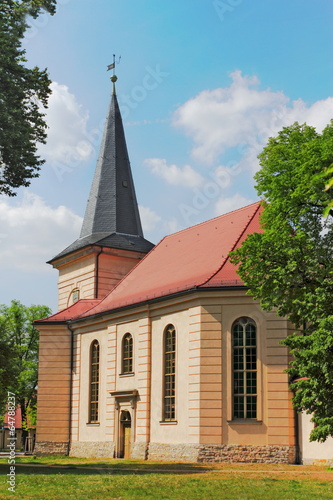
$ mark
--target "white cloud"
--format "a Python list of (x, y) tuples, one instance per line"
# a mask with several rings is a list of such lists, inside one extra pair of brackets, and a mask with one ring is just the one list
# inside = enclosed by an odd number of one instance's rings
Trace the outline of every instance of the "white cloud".
[(165, 159), (159, 158), (151, 158), (145, 160), (145, 164), (150, 167), (152, 173), (157, 176), (165, 180), (170, 184), (175, 185), (192, 188), (200, 186), (202, 184), (203, 180), (202, 176), (197, 172), (189, 165), (186, 165), (182, 168), (181, 168), (174, 164), (168, 165)]
[(94, 149), (94, 145), (90, 139), (87, 128), (87, 124), (89, 115), (78, 102), (74, 94), (70, 93), (69, 88), (65, 85), (58, 84), (56, 81), (51, 84), (52, 95), (50, 95), (48, 107), (45, 111), (46, 115), (46, 121), (49, 128), (48, 133), (47, 144), (40, 147), (40, 154), (51, 164), (63, 163), (71, 166), (72, 162), (85, 161), (89, 159)]
[(218, 200), (215, 205), (215, 215), (221, 215), (245, 206), (250, 204), (254, 202), (254, 200), (249, 199), (238, 193), (237, 193), (232, 196), (228, 198), (223, 197)]
[(165, 231), (167, 235), (170, 234), (177, 232), (185, 228), (183, 227), (176, 218), (172, 218), (164, 223), (164, 225)]
[(222, 165), (217, 166), (214, 171), (213, 175), (211, 176), (212, 180), (216, 182), (220, 188), (225, 189), (231, 186), (231, 180), (232, 176), (237, 175), (238, 175), (239, 172), (237, 167), (238, 166), (233, 164), (233, 165), (228, 166)]
[(22, 202), (10, 203), (7, 198), (0, 198), (0, 223), (1, 227), (0, 242), (0, 268), (27, 271), (47, 271), (49, 267), (44, 264), (76, 239), (74, 235), (78, 235), (83, 219), (64, 206), (59, 206), (55, 208), (48, 206), (42, 198), (26, 190)]
[(159, 216), (152, 210), (150, 208), (139, 205), (139, 210), (142, 224), (143, 232), (149, 232), (154, 230), (157, 224), (161, 219), (161, 217)]
[[(333, 97), (308, 105), (301, 99), (292, 102), (282, 91), (275, 92), (270, 89), (260, 90), (258, 87), (260, 83), (257, 77), (243, 76), (240, 71), (235, 71), (231, 76), (232, 82), (229, 87), (203, 91), (195, 97), (184, 103), (174, 114), (173, 124), (184, 131), (194, 142), (192, 153), (195, 159), (205, 164), (212, 165), (226, 149), (239, 147), (238, 153), (242, 156), (241, 167), (253, 170), (258, 169), (258, 161), (256, 157), (266, 143), (269, 136), (275, 136), (280, 129), (297, 121), (315, 126), (320, 131), (328, 124), (333, 114)], [(244, 146), (248, 146), (248, 152), (244, 154)]]

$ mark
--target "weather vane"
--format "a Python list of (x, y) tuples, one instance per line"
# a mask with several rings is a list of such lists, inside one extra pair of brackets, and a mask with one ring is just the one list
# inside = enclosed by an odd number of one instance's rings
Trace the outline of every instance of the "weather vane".
[(121, 56), (120, 55), (116, 64), (116, 57), (114, 53), (113, 55), (113, 63), (107, 66), (107, 71), (112, 70), (113, 70), (113, 74), (111, 78), (111, 80), (113, 84), (113, 92), (115, 95), (115, 82), (117, 81), (117, 77), (115, 74), (115, 66), (120, 63)]

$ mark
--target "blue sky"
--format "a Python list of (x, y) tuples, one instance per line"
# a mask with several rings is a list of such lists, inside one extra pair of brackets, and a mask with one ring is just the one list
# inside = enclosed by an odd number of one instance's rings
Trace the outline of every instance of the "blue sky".
[(129, 153), (146, 237), (156, 243), (166, 234), (256, 201), (253, 176), (258, 167), (256, 157), (269, 137), (294, 121), (307, 122), (321, 130), (333, 116), (332, 85), (333, 81), (332, 48), (333, 4), (327, 0), (120, 0), (59, 0), (56, 16), (44, 15), (33, 21), (24, 43), (29, 66), (48, 67), (53, 91), (47, 115), (49, 143), (39, 149), (46, 161), (40, 177), (34, 180), (28, 189), (20, 189), (16, 198), (0, 197), (0, 268), (1, 276), (0, 303), (9, 304), (14, 297), (27, 305), (34, 303), (49, 305), (55, 312), (57, 272), (45, 263), (78, 237), (94, 170), (111, 90), (107, 65), (113, 61), (113, 53), (122, 58), (116, 69), (118, 99), (122, 110)]

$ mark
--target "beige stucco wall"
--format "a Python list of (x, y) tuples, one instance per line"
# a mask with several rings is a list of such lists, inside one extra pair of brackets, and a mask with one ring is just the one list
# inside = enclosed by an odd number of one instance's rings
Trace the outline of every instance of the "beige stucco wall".
[(103, 253), (100, 254), (98, 258), (99, 262), (98, 267), (98, 298), (103, 298), (137, 263), (146, 255), (136, 252), (124, 251), (112, 249), (103, 249)]
[(37, 431), (36, 440), (44, 442), (68, 442), (69, 438), (69, 423), (70, 389), (71, 376), (70, 369), (71, 337), (70, 332), (65, 325), (48, 325), (38, 327), (40, 333), (39, 354), (38, 391), (37, 420)]
[[(294, 414), (291, 405), (287, 374), (283, 371), (287, 368), (289, 356), (287, 349), (279, 344), (279, 340), (287, 334), (288, 328), (287, 322), (273, 313), (264, 312), (244, 291), (212, 291), (140, 307), (117, 313), (74, 326), (74, 349), (72, 439), (78, 443), (115, 443), (116, 449), (120, 430), (119, 419), (122, 408), (130, 411), (132, 418), (132, 445), (152, 444), (203, 446), (291, 446), (295, 445), (294, 432)], [(231, 332), (233, 321), (242, 316), (249, 316), (256, 322), (258, 342), (258, 417), (254, 422), (232, 420), (232, 401)], [(177, 343), (176, 366), (176, 422), (162, 422), (163, 382), (163, 333), (169, 322), (175, 326)], [(89, 361), (90, 345), (95, 338), (100, 342), (100, 420), (98, 424), (88, 424), (89, 384)], [(128, 332), (132, 334), (134, 341), (134, 361), (133, 374), (121, 375), (121, 349), (122, 337)], [(135, 398), (118, 396), (126, 390), (130, 394), (139, 393)]]
[[(101, 441), (105, 440), (106, 424), (106, 418), (107, 376), (107, 351), (108, 341), (107, 330), (103, 328), (87, 333), (81, 335), (80, 347), (81, 351), (80, 358), (80, 364), (76, 368), (80, 370), (79, 381), (79, 395), (78, 414), (77, 418), (78, 424), (78, 432), (76, 436), (76, 440), (81, 441)], [(94, 340), (99, 341), (99, 351), (100, 355), (99, 368), (100, 377), (99, 390), (99, 423), (89, 423), (89, 409), (90, 387), (90, 351), (91, 345)]]
[(197, 318), (200, 335), (200, 345), (199, 356), (200, 375), (198, 389), (198, 395), (200, 412), (199, 427), (200, 432), (199, 437), (201, 444), (215, 444), (219, 445), (223, 444), (222, 419), (223, 406), (225, 405), (222, 385), (223, 379), (222, 369), (223, 367), (223, 348), (222, 313), (221, 300), (214, 301), (208, 300), (203, 297), (200, 309), (200, 313)]
[(307, 464), (320, 463), (333, 465), (333, 438), (329, 437), (324, 443), (314, 442), (309, 441), (310, 434), (313, 428), (313, 422), (311, 422), (311, 415), (302, 413), (298, 415), (299, 420), (300, 442), (300, 450), (301, 460), (303, 464)]
[[(149, 354), (150, 350), (150, 327), (146, 314), (140, 313), (135, 321), (123, 317), (116, 321), (109, 320), (94, 326), (87, 325), (77, 329), (75, 335), (75, 360), (73, 402), (73, 439), (80, 442), (87, 441), (95, 442), (102, 441), (116, 442), (119, 431), (119, 418), (121, 410), (129, 410), (132, 416), (132, 442), (146, 442), (149, 438), (150, 384)], [(100, 370), (99, 409), (100, 419), (98, 424), (88, 424), (89, 392), (89, 356), (91, 343), (96, 339), (100, 344)], [(121, 348), (123, 336), (130, 332), (134, 339), (133, 374), (121, 374)], [(129, 391), (138, 391), (139, 397), (134, 399), (136, 404), (132, 407), (130, 398), (122, 397), (116, 398), (110, 394), (116, 391), (119, 393)], [(116, 408), (116, 399), (120, 407)]]
[[(224, 442), (232, 444), (273, 445), (294, 445), (294, 435), (293, 412), (291, 402), (291, 393), (288, 386), (288, 376), (284, 371), (287, 367), (289, 358), (287, 349), (279, 344), (279, 340), (285, 337), (287, 333), (287, 323), (285, 319), (277, 317), (275, 313), (263, 312), (258, 303), (254, 302), (250, 296), (240, 295), (224, 299), (222, 307), (223, 351), (223, 392), (224, 396), (223, 425)], [(231, 340), (231, 331), (233, 322), (241, 316), (248, 316), (256, 322), (257, 328), (258, 389), (257, 422), (249, 423), (242, 421), (232, 420), (232, 374), (231, 357), (232, 353)]]
[(67, 263), (59, 268), (58, 291), (58, 303), (59, 311), (71, 305), (70, 297), (73, 290), (78, 289), (80, 294), (80, 298), (83, 299), (94, 298), (95, 288), (95, 255), (90, 255), (82, 257), (77, 260), (67, 262)]
[(77, 289), (81, 299), (95, 298), (97, 288), (97, 298), (103, 298), (146, 254), (130, 251), (96, 247), (88, 248), (60, 259), (61, 260), (53, 265), (59, 270), (58, 289), (58, 304), (59, 310), (66, 308), (72, 304), (71, 295), (72, 291)]
[[(190, 311), (184, 310), (180, 310), (178, 305), (178, 311), (172, 311), (172, 307), (165, 309), (163, 316), (154, 311), (152, 319), (152, 354), (151, 423), (151, 432), (150, 441), (160, 443), (194, 443), (198, 442), (198, 433), (192, 433), (192, 425), (198, 425), (198, 421), (189, 425), (190, 401), (191, 389), (189, 383), (189, 347)], [(163, 422), (162, 406), (163, 400), (163, 364), (164, 366), (163, 353), (164, 349), (163, 344), (164, 333), (165, 329), (168, 324), (173, 324), (176, 331), (176, 422)]]

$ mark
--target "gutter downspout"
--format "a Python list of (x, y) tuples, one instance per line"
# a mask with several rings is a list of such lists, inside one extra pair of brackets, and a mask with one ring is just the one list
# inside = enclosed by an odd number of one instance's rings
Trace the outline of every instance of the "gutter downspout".
[(150, 307), (147, 303), (147, 316), (149, 332), (150, 355), (149, 358), (149, 372), (150, 370), (149, 382), (148, 406), (149, 417), (147, 435), (147, 447), (145, 457), (147, 461), (149, 458), (149, 451), (151, 435), (152, 414), (151, 409), (152, 377), (152, 325), (150, 311)]
[(68, 449), (67, 454), (69, 457), (71, 442), (72, 420), (72, 412), (73, 390), (73, 369), (74, 365), (73, 361), (74, 347), (74, 331), (71, 327), (69, 322), (67, 322), (67, 327), (71, 334), (70, 360), (70, 385), (69, 400), (68, 431)]
[(295, 462), (298, 466), (299, 465), (301, 464), (300, 455), (300, 448), (299, 429), (299, 415), (296, 409), (294, 409), (295, 427), (295, 445), (296, 449), (295, 458)]

